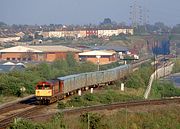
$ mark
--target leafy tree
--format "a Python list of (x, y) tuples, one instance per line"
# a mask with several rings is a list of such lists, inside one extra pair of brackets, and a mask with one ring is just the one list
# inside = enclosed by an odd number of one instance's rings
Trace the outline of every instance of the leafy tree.
[(46, 63), (41, 63), (40, 66), (39, 64), (37, 68), (39, 73), (41, 77), (48, 79), (50, 79), (52, 77), (51, 70), (50, 66)]
[(67, 58), (66, 59), (69, 67), (73, 67), (77, 65), (77, 62), (74, 57), (72, 53), (68, 53), (67, 56)]
[(0, 28), (7, 27), (7, 24), (3, 22), (0, 21)]

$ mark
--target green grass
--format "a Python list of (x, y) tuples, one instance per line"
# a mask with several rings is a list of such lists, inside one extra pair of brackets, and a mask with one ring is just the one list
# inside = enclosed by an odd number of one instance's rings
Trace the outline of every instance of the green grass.
[(179, 129), (180, 127), (180, 117), (179, 106), (175, 105), (168, 105), (170, 106), (162, 107), (144, 107), (143, 109), (139, 110), (131, 108), (112, 111), (106, 111), (95, 113), (86, 113), (74, 115), (75, 114), (62, 115), (64, 114), (57, 114), (57, 115), (53, 117), (53, 119), (47, 122), (38, 123), (20, 119), (15, 122), (11, 125), (10, 129), (87, 129), (88, 125), (88, 121), (89, 123), (90, 129)]
[(176, 96), (180, 96), (180, 89), (175, 87), (171, 82), (164, 80), (156, 80), (158, 81), (154, 81), (152, 85), (151, 93), (150, 94), (150, 98), (154, 99), (155, 98), (171, 97)]
[(71, 97), (69, 100), (62, 102), (61, 100), (58, 104), (58, 108), (61, 109), (73, 107), (80, 107), (96, 105), (103, 104), (108, 104), (118, 102), (130, 101), (137, 100), (141, 100), (143, 97), (144, 89), (141, 88), (137, 89), (129, 88), (125, 88), (125, 90), (124, 92), (119, 89), (121, 88), (114, 85), (112, 86), (108, 86), (103, 88), (103, 89), (96, 91), (92, 95), (91, 93), (87, 93), (81, 96), (76, 95)]

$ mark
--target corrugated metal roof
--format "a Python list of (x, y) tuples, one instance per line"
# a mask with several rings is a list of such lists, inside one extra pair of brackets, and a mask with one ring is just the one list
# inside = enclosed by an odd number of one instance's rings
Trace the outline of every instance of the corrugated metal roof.
[(79, 73), (81, 74), (68, 75), (63, 77), (59, 77), (56, 79), (61, 80), (65, 80), (78, 77), (79, 76), (86, 75), (88, 73)]
[(81, 52), (81, 51), (77, 49), (64, 46), (56, 45), (54, 46), (28, 46), (28, 48), (34, 49), (45, 52)]
[(13, 47), (0, 50), (0, 53), (5, 52), (42, 52), (42, 51), (31, 48), (29, 48), (25, 46), (17, 46)]
[(0, 65), (0, 73), (13, 71), (14, 70), (18, 70), (18, 71), (26, 69), (25, 68), (25, 66), (23, 65)]
[(95, 50), (96, 51), (91, 51), (80, 53), (78, 54), (81, 55), (89, 56), (93, 55), (97, 56), (100, 55), (98, 56), (108, 55), (112, 55), (116, 53), (115, 51), (111, 51), (103, 50), (99, 51)]
[(46, 52), (81, 52), (80, 50), (73, 48), (62, 46), (58, 45), (56, 46), (17, 46), (13, 47), (0, 50), (0, 53), (5, 52), (39, 52), (37, 53)]
[(128, 51), (128, 48), (127, 47), (119, 46), (97, 46), (92, 49), (99, 50), (113, 50), (117, 52), (124, 52)]

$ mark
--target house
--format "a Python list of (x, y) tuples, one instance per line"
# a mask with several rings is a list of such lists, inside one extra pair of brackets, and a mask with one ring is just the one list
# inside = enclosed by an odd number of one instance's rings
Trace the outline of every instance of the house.
[(115, 35), (117, 36), (119, 34), (118, 31), (119, 30), (98, 30), (98, 37), (109, 37)]
[(98, 30), (96, 29), (87, 29), (86, 32), (86, 37), (93, 36), (98, 36)]
[(93, 50), (95, 51), (91, 51), (80, 53), (79, 52), (79, 57), (80, 61), (88, 61), (92, 62), (96, 64), (107, 64), (117, 61), (117, 55), (115, 51), (109, 50), (110, 51), (106, 50)]
[(67, 53), (71, 52), (75, 58), (76, 59), (78, 60), (78, 53), (81, 52), (80, 50), (73, 48), (63, 46), (57, 45), (59, 46), (17, 46), (0, 50), (0, 58), (1, 60), (16, 61), (44, 61), (51, 62), (58, 59), (65, 59), (67, 54)]

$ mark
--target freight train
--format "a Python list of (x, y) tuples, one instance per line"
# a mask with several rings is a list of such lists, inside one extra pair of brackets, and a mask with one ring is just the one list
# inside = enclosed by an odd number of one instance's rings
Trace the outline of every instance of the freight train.
[(118, 80), (119, 80), (129, 73), (138, 68), (139, 66), (140, 65), (146, 62), (150, 61), (149, 57), (148, 59), (144, 59), (139, 61), (132, 64), (124, 65), (114, 68), (102, 71), (90, 72), (72, 75), (65, 76), (63, 77), (59, 77), (53, 80), (45, 81), (38, 82), (38, 83), (36, 86), (35, 95), (38, 101), (43, 104), (47, 104), (52, 103), (63, 98), (72, 94), (73, 94), (79, 90), (82, 90), (93, 87), (96, 87), (103, 84), (110, 84)]

